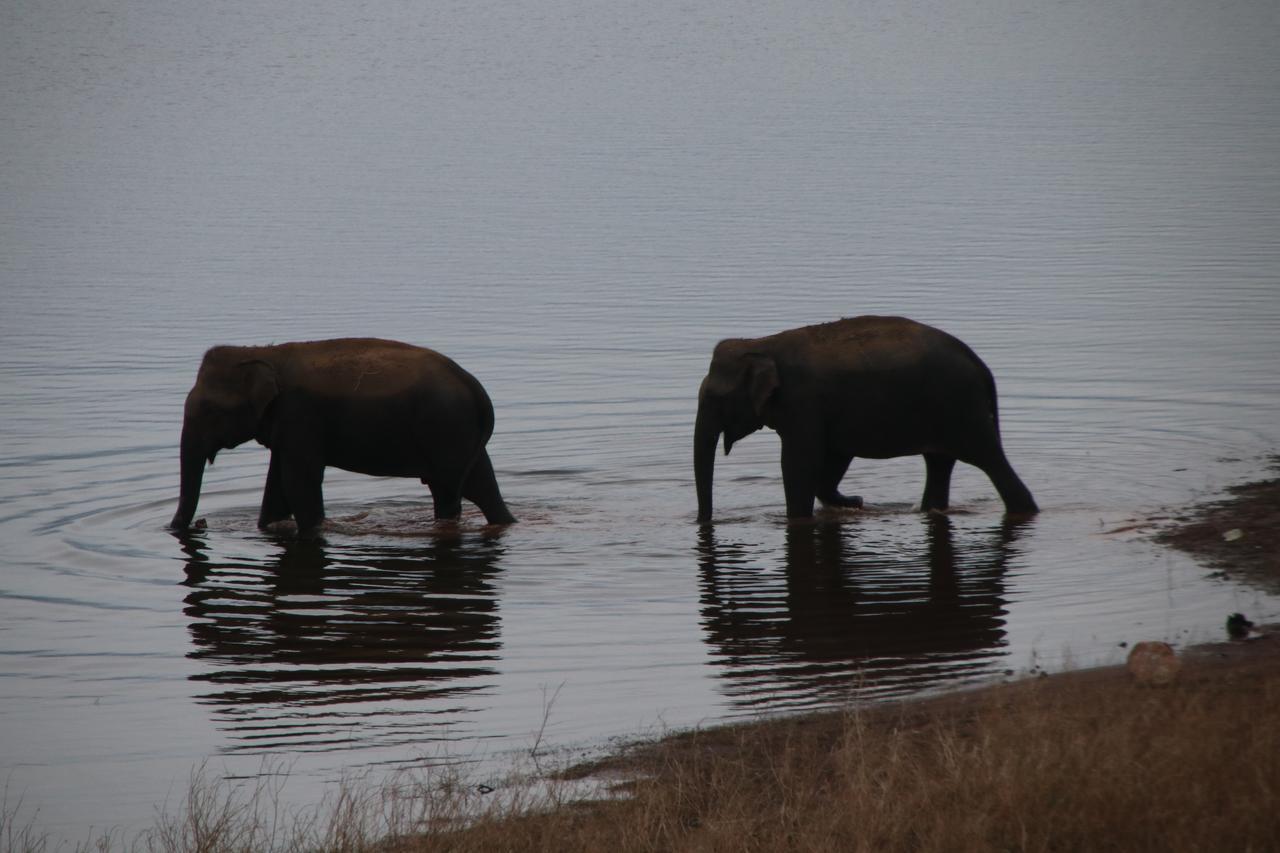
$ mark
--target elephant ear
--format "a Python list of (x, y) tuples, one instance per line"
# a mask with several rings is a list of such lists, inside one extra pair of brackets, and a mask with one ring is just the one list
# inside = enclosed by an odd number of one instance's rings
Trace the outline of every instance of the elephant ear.
[(709, 398), (723, 399), (729, 397), (740, 389), (741, 373), (741, 367), (735, 370), (733, 365), (722, 360), (714, 360), (708, 374), (703, 380), (699, 390), (699, 401)]
[(260, 419), (268, 406), (275, 398), (279, 392), (274, 369), (267, 362), (259, 360), (241, 362), (240, 368), (244, 371), (244, 378), (246, 394), (256, 416)]
[(748, 387), (753, 409), (757, 415), (761, 414), (767, 402), (779, 386), (779, 379), (775, 361), (770, 356), (753, 354), (749, 356)]

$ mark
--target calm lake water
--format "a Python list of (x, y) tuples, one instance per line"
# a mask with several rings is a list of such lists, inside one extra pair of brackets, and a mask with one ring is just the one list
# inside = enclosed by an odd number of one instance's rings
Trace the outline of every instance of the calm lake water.
[[(6, 3), (0, 14), (0, 765), (8, 794), (56, 838), (147, 825), (159, 803), (177, 804), (193, 767), (238, 777), (279, 759), (291, 767), (290, 796), (307, 802), (344, 773), (467, 761), (479, 772), (532, 745), (550, 703), (544, 744), (594, 748), (617, 736), (994, 680), (1008, 672), (1122, 660), (1125, 641), (1216, 639), (1229, 612), (1280, 618), (1280, 597), (1223, 578), (1123, 527), (1257, 474), (1280, 443), (1280, 27), (1273, 0), (1108, 2), (610, 3), (138, 3)], [(344, 336), (397, 338), (447, 352), (488, 386), (498, 417), (490, 452), (518, 525), (495, 535), (472, 510), (456, 532), (433, 529), (428, 494), (418, 483), (329, 472), (325, 491), (333, 526), (322, 543), (290, 543), (254, 529), (268, 453), (255, 445), (222, 454), (207, 475), (200, 511), (209, 528), (182, 542), (163, 529), (176, 503), (181, 402), (207, 346)], [(754, 434), (717, 465), (717, 524), (695, 525), (691, 434), (698, 387), (715, 341), (864, 313), (901, 313), (954, 332), (986, 359), (999, 381), (1006, 451), (1044, 510), (1033, 522), (1005, 526), (996, 495), (979, 471), (958, 468), (949, 518), (912, 513), (923, 485), (922, 460), (855, 461), (845, 482), (869, 507), (799, 528), (785, 524), (776, 435)]]

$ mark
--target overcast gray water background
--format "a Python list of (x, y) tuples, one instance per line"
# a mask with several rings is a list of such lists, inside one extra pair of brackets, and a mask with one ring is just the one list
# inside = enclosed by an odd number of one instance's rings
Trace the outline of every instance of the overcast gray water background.
[[(532, 744), (553, 693), (546, 744), (599, 746), (612, 736), (994, 679), (1011, 670), (1119, 661), (1124, 641), (1216, 639), (1228, 612), (1280, 617), (1280, 598), (1219, 576), (1123, 527), (1259, 473), (1280, 431), (1280, 8), (1272, 2), (832, 2), (198, 3), (0, 4), (0, 775), (55, 838), (146, 824), (203, 760), (214, 774), (251, 775), (272, 755), (291, 766), (290, 796), (305, 802), (342, 774), (460, 760), (482, 769)], [(423, 487), (330, 471), (325, 492), (334, 527), (322, 544), (291, 544), (253, 529), (268, 453), (255, 446), (223, 453), (207, 475), (200, 511), (209, 529), (181, 543), (163, 529), (175, 506), (181, 402), (208, 345), (376, 334), (447, 352), (486, 384), (498, 414), (490, 452), (518, 525), (495, 536), (471, 514), (457, 535), (432, 531)], [(855, 462), (845, 483), (869, 508), (799, 529), (785, 525), (775, 435), (755, 434), (717, 464), (717, 525), (695, 526), (690, 444), (697, 388), (715, 341), (864, 313), (904, 313), (965, 339), (996, 373), (1007, 452), (1045, 511), (1028, 525), (1004, 526), (993, 490), (977, 471), (958, 468), (949, 520), (912, 513), (924, 482), (921, 459)]]

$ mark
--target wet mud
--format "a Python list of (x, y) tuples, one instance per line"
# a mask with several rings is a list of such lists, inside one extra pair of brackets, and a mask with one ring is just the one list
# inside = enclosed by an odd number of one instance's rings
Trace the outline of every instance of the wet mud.
[(1265, 585), (1270, 590), (1280, 589), (1280, 457), (1273, 457), (1269, 477), (1229, 488), (1225, 497), (1198, 505), (1187, 512), (1177, 516), (1154, 536), (1156, 541), (1189, 553), (1226, 575)]

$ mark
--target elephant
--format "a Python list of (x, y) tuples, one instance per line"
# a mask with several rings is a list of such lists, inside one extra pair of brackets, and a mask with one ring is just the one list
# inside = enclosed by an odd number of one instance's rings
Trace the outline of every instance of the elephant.
[(737, 441), (767, 425), (779, 434), (787, 518), (811, 518), (816, 499), (829, 506), (860, 507), (863, 499), (841, 494), (838, 488), (854, 456), (880, 459), (919, 454), (925, 456), (926, 478), (921, 511), (948, 509), (951, 474), (957, 459), (985, 471), (1012, 516), (1038, 513), (1036, 502), (1005, 457), (1000, 436), (995, 383), (989, 368), (965, 343), (940, 330), (903, 317), (861, 316), (786, 331), (756, 339), (728, 339), (716, 344), (708, 373), (700, 387), (694, 439), (694, 463), (699, 522), (706, 523), (712, 516), (712, 484), (716, 443), (723, 433), (726, 456)]
[(217, 452), (254, 439), (272, 452), (257, 524), (261, 528), (293, 516), (301, 536), (312, 536), (324, 519), (322, 483), (326, 465), (374, 476), (416, 477), (431, 489), (436, 519), (458, 518), (463, 497), (479, 506), (490, 525), (515, 522), (502, 497), (485, 447), (495, 426), (492, 402), (480, 382), (448, 357), (426, 348), (389, 340), (356, 338), (251, 346), (217, 346), (207, 351), (185, 403), (180, 449), (180, 501), (169, 527), (186, 531), (195, 515), (206, 461), (212, 465)]

